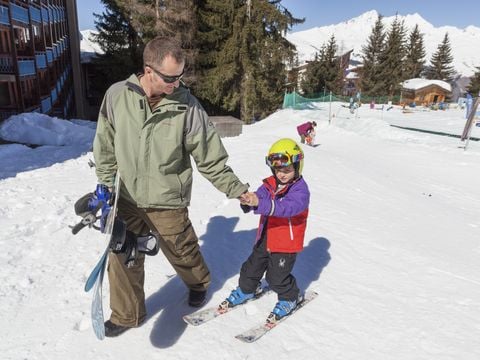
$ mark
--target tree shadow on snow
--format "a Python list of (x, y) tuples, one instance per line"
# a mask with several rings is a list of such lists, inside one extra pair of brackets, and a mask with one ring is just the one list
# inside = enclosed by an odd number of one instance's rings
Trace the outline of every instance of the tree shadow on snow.
[[(256, 229), (245, 231), (233, 231), (239, 220), (238, 216), (230, 219), (223, 216), (216, 216), (211, 218), (207, 226), (206, 233), (198, 237), (202, 242), (201, 251), (211, 272), (211, 283), (208, 291), (207, 302), (211, 300), (212, 296), (220, 289), (224, 287), (225, 282), (239, 274), (241, 265), (247, 258), (251, 251), (255, 237)], [(155, 321), (150, 337), (152, 345), (159, 348), (167, 348), (175, 344), (188, 326), (181, 318), (185, 315), (196, 311), (197, 309), (188, 306), (187, 301), (188, 291), (179, 276), (174, 276), (155, 293), (146, 299), (147, 313), (147, 321), (161, 311), (161, 313)], [(231, 287), (236, 287), (236, 280)], [(226, 298), (229, 293), (225, 293)]]

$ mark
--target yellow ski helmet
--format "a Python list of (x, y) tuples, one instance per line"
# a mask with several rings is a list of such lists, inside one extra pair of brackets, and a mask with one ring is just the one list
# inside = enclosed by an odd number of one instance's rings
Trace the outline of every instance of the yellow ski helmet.
[(294, 165), (296, 173), (296, 177), (300, 177), (302, 173), (303, 165), (304, 153), (298, 144), (293, 140), (288, 138), (284, 138), (277, 141), (271, 146), (269, 151), (266, 157), (266, 163), (272, 170), (274, 173), (274, 168), (279, 167), (285, 167), (289, 165)]

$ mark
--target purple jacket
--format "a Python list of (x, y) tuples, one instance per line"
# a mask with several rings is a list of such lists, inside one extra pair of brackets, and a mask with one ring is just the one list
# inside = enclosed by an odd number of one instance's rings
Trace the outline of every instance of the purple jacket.
[[(255, 214), (261, 215), (256, 241), (260, 239), (264, 231), (265, 224), (267, 224), (267, 250), (274, 252), (298, 252), (303, 248), (303, 244), (310, 197), (310, 193), (307, 185), (302, 177), (279, 191), (276, 191), (275, 184), (275, 178), (272, 176), (263, 181), (263, 184), (257, 189), (256, 194), (259, 200), (258, 206), (253, 209)], [(247, 211), (253, 208), (247, 206)]]
[(313, 129), (313, 125), (312, 122), (307, 122), (302, 124), (298, 126), (297, 127), (297, 131), (299, 135), (308, 135), (311, 131)]

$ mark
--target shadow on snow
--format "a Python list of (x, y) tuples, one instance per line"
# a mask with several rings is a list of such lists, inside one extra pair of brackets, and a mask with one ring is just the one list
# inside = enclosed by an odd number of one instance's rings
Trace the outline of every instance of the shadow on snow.
[[(210, 270), (212, 282), (209, 288), (207, 301), (211, 300), (213, 294), (222, 289), (227, 282), (231, 283), (232, 289), (236, 287), (241, 265), (250, 254), (257, 229), (250, 230), (234, 231), (239, 219), (238, 217), (228, 218), (221, 216), (216, 216), (211, 218), (205, 234), (198, 238), (202, 241), (201, 250)], [(188, 326), (183, 320), (183, 316), (198, 310), (187, 305), (186, 296), (187, 292), (184, 284), (178, 276), (174, 276), (155, 293), (146, 298), (147, 314), (147, 321), (151, 320), (158, 312), (162, 312), (155, 321), (150, 337), (151, 343), (157, 348), (166, 348), (175, 344)], [(296, 277), (300, 289), (306, 289), (319, 278), (322, 271), (330, 261), (328, 250), (330, 246), (329, 240), (320, 236), (311, 240), (299, 255), (293, 272)], [(228, 296), (229, 290), (223, 295)]]

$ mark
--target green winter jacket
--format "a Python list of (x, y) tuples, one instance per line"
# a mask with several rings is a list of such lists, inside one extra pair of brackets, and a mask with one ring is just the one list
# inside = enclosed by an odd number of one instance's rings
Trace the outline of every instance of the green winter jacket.
[(99, 183), (112, 187), (117, 168), (122, 176), (121, 196), (143, 208), (161, 208), (174, 209), (188, 206), (191, 198), (192, 180), (192, 172), (191, 157), (195, 161), (198, 171), (218, 189), (230, 198), (236, 198), (248, 189), (248, 184), (242, 184), (227, 163), (228, 155), (208, 116), (196, 98), (182, 85), (171, 94), (162, 99), (152, 112), (144, 92), (136, 75), (131, 75), (127, 80), (114, 84), (107, 90), (100, 110), (93, 149)]

